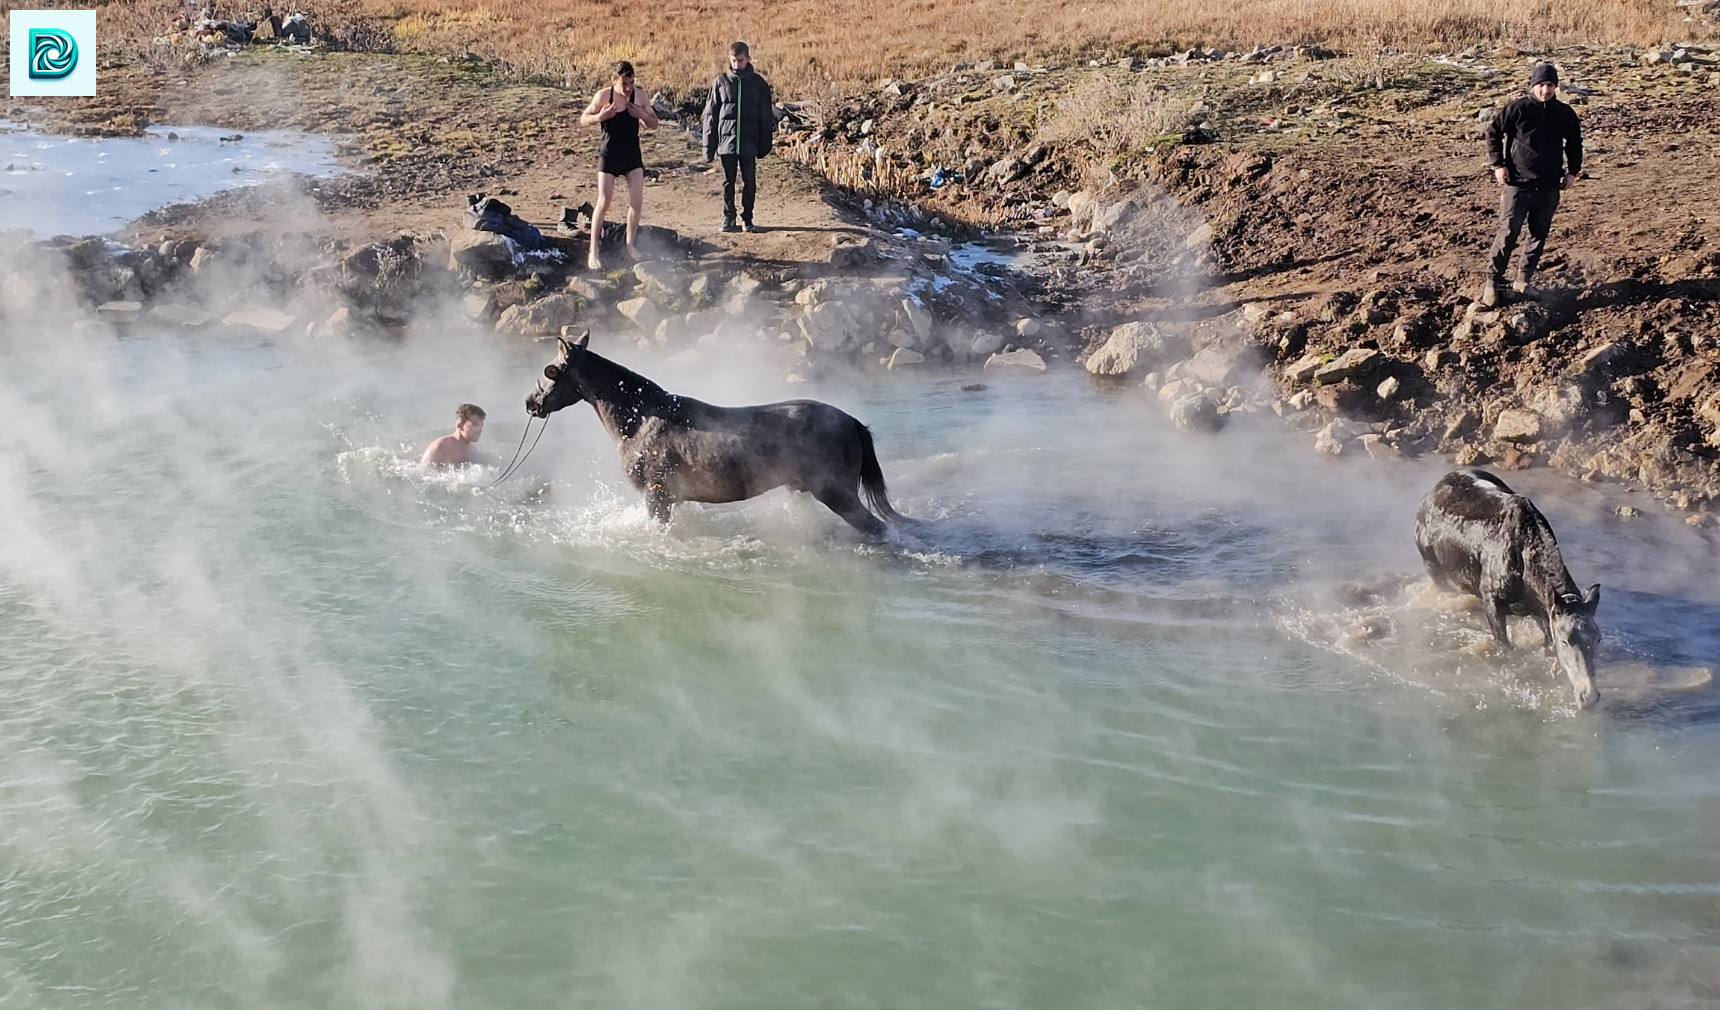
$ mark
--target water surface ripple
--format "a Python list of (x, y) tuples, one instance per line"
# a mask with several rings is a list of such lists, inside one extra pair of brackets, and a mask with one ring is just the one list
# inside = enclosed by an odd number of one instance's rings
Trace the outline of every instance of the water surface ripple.
[[(743, 505), (685, 508), (667, 530), (650, 523), (589, 411), (558, 414), (521, 479), (484, 491), (495, 469), (424, 478), (411, 462), (462, 399), (491, 407), (486, 447), (506, 460), (541, 352), (457, 335), (384, 348), (313, 343), (214, 347), (165, 338), (0, 342), (0, 691), (0, 1004), (10, 1007), (1337, 1007), (1708, 1006), (1720, 999), (1716, 698), (1690, 670), (1720, 663), (1714, 548), (1669, 516), (1618, 523), (1606, 492), (1535, 473), (1519, 475), (1553, 521), (1577, 579), (1603, 583), (1607, 673), (1599, 712), (1576, 714), (1537, 649), (1487, 655), (1476, 615), (1426, 595), (1410, 539), (1415, 504), (1440, 462), (1325, 461), (1263, 420), (1205, 440), (1170, 434), (1150, 404), (1055, 374), (970, 392), (937, 377), (811, 390), (869, 421), (901, 511), (923, 519), (884, 544), (864, 544), (815, 503), (780, 492)], [(729, 404), (802, 395), (742, 361), (655, 362), (615, 352), (672, 387)]]

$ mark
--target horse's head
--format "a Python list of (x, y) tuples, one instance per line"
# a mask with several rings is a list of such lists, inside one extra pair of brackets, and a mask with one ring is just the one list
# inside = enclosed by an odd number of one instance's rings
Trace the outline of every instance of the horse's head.
[(576, 356), (584, 353), (591, 335), (587, 329), (576, 343), (558, 337), (559, 348), (556, 358), (545, 368), (536, 388), (526, 399), (526, 408), (530, 416), (545, 418), (553, 412), (581, 401), (582, 395), (571, 377), (570, 364)]
[(1559, 665), (1572, 685), (1579, 706), (1585, 708), (1594, 705), (1600, 696), (1594, 680), (1596, 649), (1602, 636), (1594, 617), (1600, 597), (1600, 587), (1597, 583), (1585, 593), (1573, 593), (1554, 596), (1548, 617), (1553, 649)]

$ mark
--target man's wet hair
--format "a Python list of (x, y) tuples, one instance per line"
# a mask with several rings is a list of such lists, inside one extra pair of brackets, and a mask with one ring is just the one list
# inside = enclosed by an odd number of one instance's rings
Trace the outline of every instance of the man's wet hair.
[(731, 56), (750, 56), (750, 49), (747, 43), (743, 41), (737, 41), (732, 43), (729, 49)]
[(626, 77), (635, 75), (635, 71), (633, 66), (629, 60), (620, 60), (614, 64), (614, 77)]
[(457, 423), (461, 423), (476, 419), (482, 420), (486, 418), (486, 413), (481, 407), (470, 403), (462, 403), (456, 409), (456, 415)]

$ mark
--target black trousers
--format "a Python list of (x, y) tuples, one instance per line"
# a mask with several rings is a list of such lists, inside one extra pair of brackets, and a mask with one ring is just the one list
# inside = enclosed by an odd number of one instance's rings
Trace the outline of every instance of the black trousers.
[(733, 223), (736, 219), (735, 195), (737, 168), (741, 179), (741, 220), (750, 224), (753, 220), (756, 185), (756, 157), (731, 154), (721, 154), (724, 175), (723, 198), (723, 214), (725, 223)]
[(1498, 228), (1491, 250), (1490, 274), (1497, 280), (1503, 279), (1524, 224), (1528, 225), (1528, 237), (1523, 246), (1521, 275), (1526, 282), (1537, 269), (1555, 212), (1560, 202), (1560, 190), (1555, 184), (1544, 188), (1506, 186), (1501, 197)]

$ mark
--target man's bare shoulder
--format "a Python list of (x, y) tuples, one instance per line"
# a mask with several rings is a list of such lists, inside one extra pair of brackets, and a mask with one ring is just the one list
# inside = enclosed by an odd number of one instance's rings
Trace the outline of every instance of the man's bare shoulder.
[(438, 466), (461, 465), (472, 461), (471, 451), (467, 443), (452, 435), (446, 435), (437, 438), (427, 447), (420, 461), (421, 467)]

